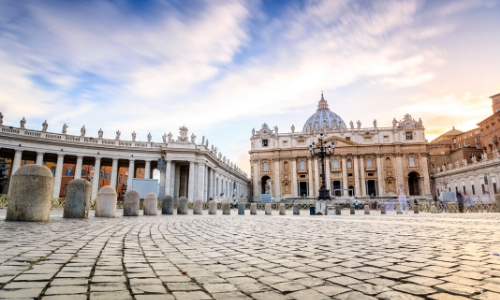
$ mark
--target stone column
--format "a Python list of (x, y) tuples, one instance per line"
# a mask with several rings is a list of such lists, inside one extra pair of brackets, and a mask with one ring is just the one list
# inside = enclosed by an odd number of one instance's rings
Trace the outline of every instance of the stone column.
[(353, 155), (354, 170), (355, 184), (355, 196), (360, 196), (360, 183), (359, 168), (358, 159), (358, 155)]
[(377, 164), (377, 169), (378, 185), (379, 195), (383, 195), (385, 194), (384, 187), (384, 179), (382, 165), (382, 156), (381, 154), (377, 154), (376, 156)]
[(427, 153), (423, 152), (422, 154), (421, 152), (421, 162), (424, 178), (424, 188), (423, 186), (424, 191), (424, 195), (429, 196), (431, 196), (430, 183), (429, 173), (428, 168)]
[[(132, 179), (135, 178), (135, 160), (131, 159), (129, 161), (128, 173), (127, 186), (127, 190), (131, 190), (132, 188)], [(143, 197), (145, 196), (144, 194)], [(114, 161), (113, 162), (114, 164)]]
[[(20, 150), (15, 150), (14, 160), (13, 160), (10, 174), (9, 185), (8, 195), (12, 194), (11, 193), (12, 177), (15, 173), (20, 167), (21, 166), (22, 152), (24, 151)], [(62, 168), (61, 171), (62, 173)]]
[(165, 184), (166, 186), (166, 178), (167, 178), (166, 174), (166, 170), (162, 170), (164, 171), (160, 171), (159, 186), (159, 197), (163, 202), (163, 197), (167, 195), (165, 191), (166, 191)]
[(402, 157), (402, 153), (397, 153), (395, 154), (396, 158), (396, 175), (397, 187), (396, 187), (398, 190), (401, 183), (404, 187), (405, 185), (403, 178), (403, 170)]
[(347, 189), (348, 187), (347, 174), (347, 164), (346, 155), (342, 155), (342, 182), (343, 196), (347, 197), (348, 195), (348, 191), (344, 189)]
[(83, 160), (83, 156), (77, 156), (77, 160), (75, 170), (74, 179), (79, 179), (81, 178), (82, 168)]
[(91, 200), (96, 199), (99, 187), (100, 172), (101, 158), (99, 157), (95, 157), (94, 172), (92, 180), (92, 187)]
[(44, 152), (37, 152), (36, 163), (38, 165), (43, 165), (43, 162)]
[(315, 164), (314, 173), (314, 183), (315, 189), (314, 194), (315, 196), (319, 196), (319, 190), (320, 186), (319, 184), (320, 180), (319, 175), (319, 160), (316, 156), (314, 159), (314, 166)]
[(275, 201), (280, 201), (281, 199), (281, 191), (280, 172), (280, 159), (278, 158), (274, 158), (274, 191), (275, 189), (274, 195)]
[(314, 196), (313, 179), (313, 172), (311, 158), (308, 158), (308, 195), (309, 197)]
[(58, 198), (60, 194), (61, 183), (62, 177), (63, 168), (64, 160), (64, 154), (58, 154), (57, 162), (56, 166), (56, 170), (54, 179), (53, 192), (52, 194), (53, 198)]
[[(111, 173), (110, 186), (114, 189), (116, 190), (117, 181), (118, 169), (118, 159), (116, 158), (115, 157), (112, 161), (112, 169)], [(131, 176), (132, 175), (129, 175), (129, 179)]]
[(196, 196), (196, 200), (199, 199), (203, 201), (204, 197), (204, 187), (205, 177), (204, 179), (205, 171), (205, 165), (201, 163), (198, 163), (197, 173), (197, 177)]
[(330, 158), (325, 158), (325, 173), (326, 189), (330, 190), (329, 191), (329, 195), (332, 195), (331, 186), (332, 186), (331, 181), (331, 162)]
[(166, 160), (165, 165), (165, 178), (163, 179), (164, 181), (164, 195), (167, 195), (172, 196), (171, 184), (172, 170), (172, 164), (171, 160)]
[(208, 166), (205, 167), (204, 178), (204, 182), (203, 187), (204, 185), (203, 198), (201, 199), (203, 202), (207, 202), (208, 201), (209, 185), (209, 173)]
[(151, 162), (147, 160), (145, 162), (145, 170), (144, 179), (150, 179), (151, 177)]
[(258, 159), (254, 159), (253, 162), (253, 187), (254, 191), (253, 195), (254, 201), (260, 201), (260, 195), (261, 193), (259, 183), (260, 177), (259, 179), (260, 167), (260, 162)]
[(189, 202), (193, 202), (194, 201), (195, 189), (194, 184), (195, 186), (195, 169), (194, 162), (190, 162), (189, 168), (188, 190), (188, 200)]
[(174, 201), (177, 201), (178, 197), (179, 199), (181, 174), (181, 169), (180, 164), (179, 166), (175, 168), (174, 177)]
[(171, 165), (170, 182), (170, 192), (172, 197), (174, 197), (173, 195), (175, 191), (175, 175), (177, 171), (177, 165), (174, 160), (173, 162), (172, 160)]
[(216, 194), (215, 187), (215, 170), (212, 168), (210, 168), (210, 178), (209, 182), (210, 186), (208, 198), (210, 199), (211, 197), (214, 201), (216, 197), (215, 192)]
[(291, 158), (292, 162), (292, 193), (293, 197), (297, 197), (298, 193), (297, 188), (297, 168), (296, 164), (297, 158), (295, 157), (293, 157)]
[(362, 155), (361, 154), (359, 158), (360, 160), (360, 170), (361, 188), (362, 196), (366, 196), (367, 194), (366, 188), (365, 171), (365, 164), (364, 166), (365, 161), (365, 157)]

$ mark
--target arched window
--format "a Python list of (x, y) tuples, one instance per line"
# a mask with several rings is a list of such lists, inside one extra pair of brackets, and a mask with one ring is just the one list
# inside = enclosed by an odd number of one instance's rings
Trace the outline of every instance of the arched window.
[(283, 167), (284, 165), (284, 171), (287, 172), (289, 171), (288, 161), (287, 163), (285, 160)]
[(386, 167), (391, 167), (391, 160), (388, 156), (386, 159)]
[(372, 158), (367, 158), (367, 159), (366, 163), (368, 168), (374, 167), (373, 166), (373, 162)]
[(84, 169), (82, 169), (81, 176), (85, 176), (86, 174), (86, 170)]
[(334, 169), (338, 169), (339, 167), (339, 163), (337, 159), (333, 159), (332, 162), (332, 168)]
[(73, 172), (71, 168), (70, 170), (69, 167), (66, 171), (66, 176), (72, 176)]
[(409, 166), (411, 167), (415, 167), (415, 158), (412, 156), (410, 156), (409, 159)]
[(306, 169), (305, 165), (305, 161), (301, 160), (299, 164), (300, 171), (301, 170), (305, 170)]
[(268, 170), (269, 172), (268, 163), (269, 162), (264, 162), (263, 165), (263, 171), (267, 172)]
[(119, 182), (120, 184), (123, 183), (123, 176), (121, 173), (119, 176)]
[(55, 176), (56, 168), (54, 167), (52, 168), (51, 169), (52, 175)]
[(349, 160), (347, 160), (347, 168), (351, 169), (352, 167), (352, 162), (349, 158)]
[(105, 177), (105, 179), (108, 180), (109, 176), (109, 174), (106, 170)]

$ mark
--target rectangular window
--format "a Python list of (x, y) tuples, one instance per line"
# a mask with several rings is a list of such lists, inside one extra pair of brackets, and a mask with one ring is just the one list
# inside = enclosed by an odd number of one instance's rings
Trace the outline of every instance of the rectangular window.
[(288, 141), (283, 141), (283, 146), (287, 146), (288, 145)]
[(386, 142), (390, 141), (389, 140), (389, 136), (385, 135), (383, 137), (383, 141)]
[(298, 142), (299, 145), (304, 145), (305, 144), (305, 140), (303, 139), (299, 139)]
[(350, 141), (350, 137), (346, 137), (346, 140), (349, 141)]
[(467, 187), (463, 186), (463, 190), (464, 196), (466, 193), (466, 188)]
[(435, 165), (433, 164), (431, 164), (431, 168), (434, 169), (435, 169)]
[(372, 137), (370, 136), (365, 136), (364, 139), (364, 141), (368, 141), (366, 142), (372, 141)]
[(472, 194), (475, 195), (475, 188), (473, 184), (472, 184), (471, 188), (472, 190)]
[(406, 140), (413, 140), (413, 133), (411, 132), (406, 132)]
[(491, 184), (493, 185), (493, 189), (495, 196), (497, 193), (497, 187), (496, 183)]
[(482, 192), (484, 196), (486, 193), (484, 184), (481, 184)]
[(262, 147), (267, 147), (268, 145), (268, 140), (266, 139), (264, 140), (262, 140)]

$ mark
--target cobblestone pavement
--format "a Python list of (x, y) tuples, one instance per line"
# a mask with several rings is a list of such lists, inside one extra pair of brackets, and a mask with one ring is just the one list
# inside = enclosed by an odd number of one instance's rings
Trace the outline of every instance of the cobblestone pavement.
[[(254, 215), (237, 216), (235, 211), (229, 216), (193, 215), (121, 217), (111, 219), (90, 217), (86, 220), (62, 219), (62, 211), (52, 211), (50, 223), (0, 222), (0, 299), (8, 298), (25, 299), (152, 299), (360, 299), (500, 299), (500, 257), (493, 254), (500, 252), (500, 214), (458, 214), (381, 215), (375, 212), (370, 215), (349, 216), (346, 210), (342, 216), (292, 216), (290, 210), (285, 217), (274, 211), (274, 216)], [(4, 220), (6, 210), (0, 210), (0, 218)]]

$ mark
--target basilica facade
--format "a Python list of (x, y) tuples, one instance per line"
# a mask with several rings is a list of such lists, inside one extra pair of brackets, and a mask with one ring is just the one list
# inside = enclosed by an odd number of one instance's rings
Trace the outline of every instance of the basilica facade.
[(330, 110), (327, 102), (322, 94), (315, 113), (306, 121), (301, 131), (296, 131), (293, 124), (289, 133), (279, 133), (277, 127), (271, 128), (264, 123), (260, 130), (252, 130), (250, 157), (253, 201), (260, 201), (263, 195), (271, 195), (273, 201), (303, 198), (317, 198), (321, 184), (321, 160), (312, 157), (308, 146), (317, 141), (321, 133), (326, 137), (326, 142), (335, 144), (333, 156), (326, 158), (324, 167), (327, 187), (330, 191), (332, 197), (341, 198), (351, 197), (366, 198), (372, 196), (385, 196), (396, 195), (397, 188), (402, 185), (407, 189), (409, 196), (432, 199), (430, 184), (425, 136), (422, 121), (413, 119), (409, 113), (400, 120), (393, 119), (391, 127), (379, 127), (375, 119), (371, 127), (362, 127), (361, 122), (351, 122), (347, 126), (342, 118)]

